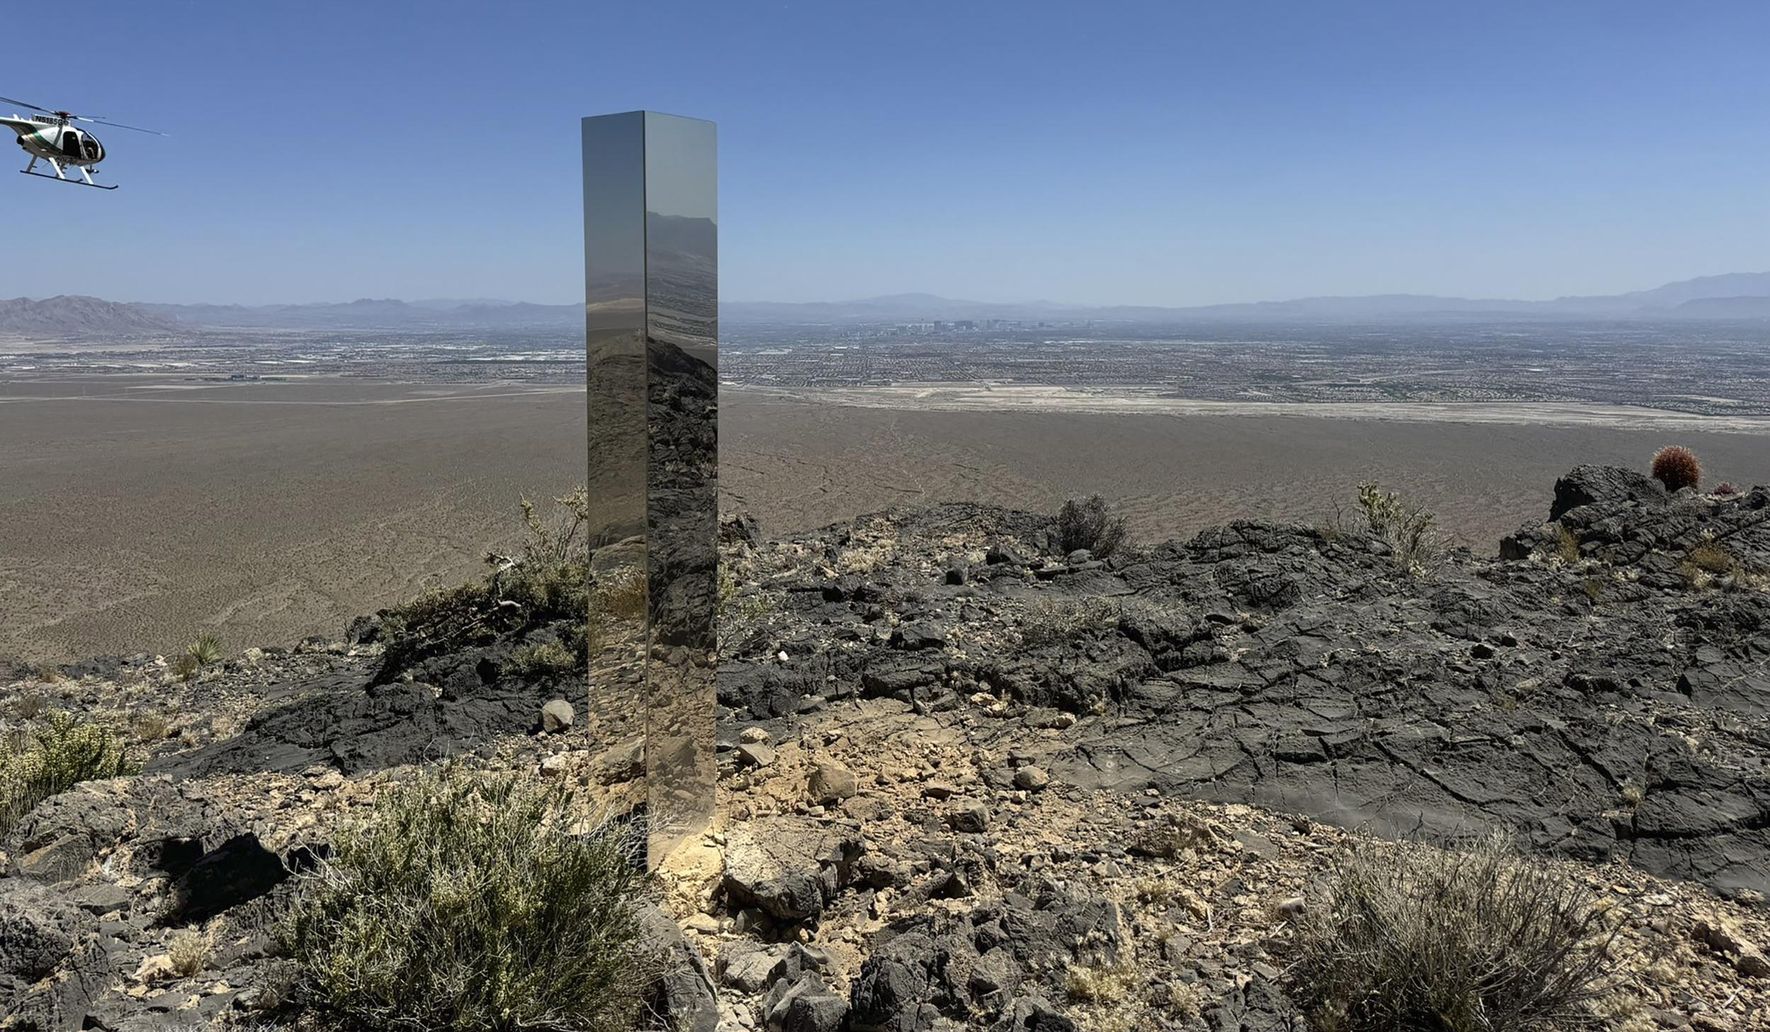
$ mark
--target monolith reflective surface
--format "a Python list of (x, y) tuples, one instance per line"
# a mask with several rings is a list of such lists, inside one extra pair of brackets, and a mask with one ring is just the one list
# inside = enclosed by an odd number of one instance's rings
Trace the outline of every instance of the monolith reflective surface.
[(643, 584), (644, 606), (596, 615), (604, 642), (636, 642), (592, 663), (591, 717), (619, 725), (643, 715), (649, 848), (653, 864), (711, 819), (714, 804), (715, 610), (717, 594), (717, 262), (715, 129), (711, 122), (646, 112), (632, 112), (583, 119), (590, 532), (598, 585)]

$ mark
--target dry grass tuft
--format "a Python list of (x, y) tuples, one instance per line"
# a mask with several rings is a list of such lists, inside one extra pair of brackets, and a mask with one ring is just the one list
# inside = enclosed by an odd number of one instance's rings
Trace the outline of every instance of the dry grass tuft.
[(170, 722), (164, 715), (155, 713), (138, 714), (132, 723), (132, 732), (135, 739), (140, 742), (147, 743), (157, 742), (166, 738), (170, 731)]
[(174, 933), (168, 941), (168, 953), (174, 972), (181, 977), (192, 977), (206, 968), (211, 958), (213, 950), (211, 940), (204, 934), (196, 930), (186, 929)]
[(638, 620), (646, 618), (648, 602), (647, 576), (643, 566), (632, 566), (611, 574), (597, 585), (592, 601), (595, 608), (609, 615), (626, 620)]
[(1306, 908), (1298, 921), (1288, 978), (1291, 993), (1319, 1032), (1543, 1032), (1589, 1027), (1591, 1006), (1603, 997), (1613, 935), (1591, 893), (1545, 865), (1519, 859), (1505, 838), (1493, 837), (1459, 852), (1443, 852), (1416, 844), (1386, 844), (1368, 840), (1353, 844), (1332, 873), (1327, 898)]
[(1581, 543), (1578, 535), (1563, 525), (1557, 524), (1554, 557), (1566, 565), (1573, 565), (1578, 563), (1580, 559), (1580, 547)]

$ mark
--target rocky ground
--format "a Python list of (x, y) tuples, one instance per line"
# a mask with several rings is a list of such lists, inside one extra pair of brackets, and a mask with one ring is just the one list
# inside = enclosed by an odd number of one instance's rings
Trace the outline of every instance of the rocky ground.
[[(1455, 552), (1428, 578), (1403, 572), (1383, 541), (1359, 530), (1242, 523), (1104, 558), (1055, 552), (1049, 518), (973, 505), (889, 512), (777, 542), (729, 520), (723, 560), (738, 587), (723, 603), (720, 823), (656, 876), (652, 932), (680, 961), (661, 1004), (686, 1029), (879, 1032), (949, 1029), (1304, 1029), (1283, 992), (1290, 917), (1319, 899), (1322, 875), (1360, 830), (1445, 842), (1499, 828), (1597, 894), (1619, 936), (1601, 1021), (1612, 1028), (1770, 1029), (1770, 591), (1770, 491), (1677, 496), (1628, 471), (1582, 466), (1557, 483), (1549, 522), (1507, 538), (1500, 559)], [(267, 929), (336, 823), (414, 765), (444, 756), (576, 783), (618, 806), (644, 765), (630, 728), (617, 721), (542, 721), (542, 704), (577, 687), (513, 674), (511, 641), (435, 656), (390, 673), (371, 617), (340, 641), (243, 655), (182, 683), (154, 656), (92, 663), (52, 677), (0, 678), (0, 720), (26, 725), (59, 708), (128, 725), (147, 761), (141, 775), (81, 785), (40, 805), (0, 843), (0, 1029), (298, 1028), (280, 1002), (288, 971)]]

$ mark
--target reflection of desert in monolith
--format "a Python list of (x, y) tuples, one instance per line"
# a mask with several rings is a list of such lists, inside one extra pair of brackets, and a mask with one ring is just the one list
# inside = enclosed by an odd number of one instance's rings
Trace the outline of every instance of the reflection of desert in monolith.
[(714, 127), (708, 122), (647, 114), (646, 131), (646, 309), (648, 390), (647, 533), (650, 593), (647, 728), (647, 773), (654, 859), (707, 824), (713, 812), (715, 775), (717, 512), (717, 265)]
[[(588, 507), (592, 570), (598, 587), (643, 574), (646, 559), (645, 468), (646, 456), (644, 326), (643, 116), (636, 113), (583, 120), (586, 293)], [(588, 712), (618, 740), (643, 733), (645, 656), (626, 643), (644, 640), (638, 619), (593, 603), (587, 640), (591, 649)]]
[[(599, 613), (602, 632), (591, 639), (608, 643), (592, 663), (591, 710), (604, 725), (644, 724), (651, 857), (654, 862), (711, 818), (715, 775), (713, 716), (715, 703), (717, 294), (713, 127), (708, 122), (631, 112), (584, 120), (589, 475), (593, 575), (601, 586), (644, 571), (646, 627), (621, 626), (619, 614)], [(621, 642), (643, 641), (638, 651)]]

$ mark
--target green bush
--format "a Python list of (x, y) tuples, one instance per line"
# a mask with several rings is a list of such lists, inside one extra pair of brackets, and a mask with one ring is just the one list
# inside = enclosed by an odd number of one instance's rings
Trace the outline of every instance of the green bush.
[(104, 725), (79, 722), (65, 713), (56, 713), (36, 732), (18, 732), (0, 751), (0, 835), (10, 830), (43, 800), (66, 791), (83, 781), (106, 779), (135, 772), (123, 738)]
[(387, 790), (365, 818), (336, 836), (333, 855), (303, 879), (281, 936), (300, 970), (292, 993), (315, 1015), (337, 1027), (415, 1030), (625, 1032), (633, 1028), (655, 962), (641, 942), (636, 911), (644, 878), (620, 829), (605, 824), (585, 834), (568, 827), (569, 792), (560, 787), (534, 785), (509, 776), (480, 775), (452, 764)]
[(1384, 491), (1376, 482), (1366, 482), (1358, 486), (1358, 502), (1366, 518), (1370, 531), (1389, 546), (1396, 565), (1411, 576), (1426, 577), (1435, 572), (1443, 563), (1449, 545), (1437, 527), (1435, 514), (1421, 503), (1405, 498), (1394, 491)]
[(1097, 494), (1083, 500), (1071, 499), (1064, 504), (1057, 517), (1057, 533), (1059, 548), (1066, 554), (1081, 549), (1089, 550), (1095, 558), (1106, 558), (1129, 542), (1126, 521), (1122, 516), (1116, 516), (1101, 496)]
[(1462, 852), (1441, 852), (1416, 844), (1383, 844), (1367, 840), (1352, 846), (1333, 870), (1326, 899), (1312, 900), (1298, 919), (1288, 975), (1290, 991), (1318, 1032), (1544, 1032), (1589, 1026), (1589, 1006), (1601, 999), (1612, 937), (1591, 894), (1547, 865), (1517, 858), (1504, 838), (1490, 838)]
[(223, 657), (223, 646), (218, 636), (211, 632), (206, 632), (187, 647), (186, 654), (199, 666), (207, 666), (220, 661)]

